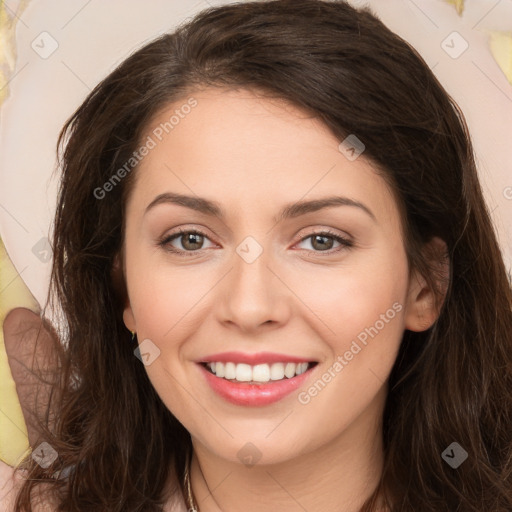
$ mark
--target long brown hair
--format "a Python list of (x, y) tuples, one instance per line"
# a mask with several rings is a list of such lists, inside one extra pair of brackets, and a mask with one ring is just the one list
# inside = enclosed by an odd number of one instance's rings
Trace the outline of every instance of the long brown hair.
[[(123, 243), (126, 200), (133, 186), (136, 166), (100, 199), (97, 191), (131, 158), (156, 112), (204, 87), (246, 88), (284, 99), (317, 117), (341, 140), (353, 133), (367, 146), (363, 155), (391, 184), (401, 210), (405, 243), (410, 269), (418, 269), (436, 291), (439, 279), (423, 248), (435, 235), (446, 242), (450, 267), (449, 283), (437, 322), (425, 332), (405, 331), (398, 356), (392, 370), (383, 420), (385, 462), (380, 484), (361, 510), (374, 512), (376, 495), (383, 491), (393, 512), (512, 511), (512, 341), (511, 287), (478, 179), (470, 136), (462, 113), (414, 48), (387, 28), (368, 8), (357, 9), (342, 1), (280, 0), (232, 4), (208, 9), (131, 55), (96, 87), (63, 127), (59, 140), (62, 171), (52, 244), (54, 255), (48, 305), (53, 304), (52, 290), (63, 311), (67, 333), (61, 353), (62, 365), (55, 386), (55, 425), (45, 429), (43, 437), (60, 455), (52, 467), (44, 470), (28, 456), (24, 465), (31, 473), (18, 496), (16, 511), (30, 510), (30, 490), (44, 482), (50, 486), (65, 511), (107, 510), (112, 512), (159, 511), (164, 501), (163, 489), (170, 477), (181, 487), (185, 459), (191, 447), (190, 434), (163, 404), (151, 384), (141, 362), (133, 355), (134, 345), (121, 317), (127, 289), (112, 267)], [(469, 455), (456, 470), (444, 461), (442, 452), (456, 441)], [(75, 466), (68, 480), (52, 478), (51, 473), (70, 464)]]

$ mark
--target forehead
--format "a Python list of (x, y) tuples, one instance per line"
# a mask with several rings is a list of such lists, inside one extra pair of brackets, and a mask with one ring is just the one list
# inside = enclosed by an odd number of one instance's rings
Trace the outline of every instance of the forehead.
[[(332, 150), (333, 144), (337, 146), (336, 139), (322, 122), (312, 115), (282, 99), (263, 97), (250, 90), (237, 90), (218, 88), (208, 88), (191, 95), (164, 108), (151, 121), (145, 131), (144, 137), (151, 136), (157, 145), (156, 150), (151, 152), (149, 160), (154, 160), (164, 152), (179, 149), (180, 155), (199, 163), (235, 161), (247, 168), (258, 164), (262, 170), (283, 167), (289, 162), (306, 157), (308, 161), (317, 159), (324, 150)], [(196, 106), (186, 109), (191, 97)], [(292, 153), (287, 151), (293, 149)]]
[[(374, 204), (377, 209), (393, 209), (394, 201), (384, 180), (364, 156), (351, 161), (339, 148), (340, 142), (324, 123), (307, 112), (283, 100), (259, 96), (249, 90), (212, 89), (199, 91), (162, 109), (148, 124), (142, 139), (153, 141), (153, 147), (141, 161), (136, 171), (137, 177), (134, 196), (147, 205), (155, 196), (164, 192), (173, 192), (210, 198), (235, 205), (239, 211), (254, 204), (280, 204), (337, 194)], [(183, 108), (194, 103), (193, 108)]]

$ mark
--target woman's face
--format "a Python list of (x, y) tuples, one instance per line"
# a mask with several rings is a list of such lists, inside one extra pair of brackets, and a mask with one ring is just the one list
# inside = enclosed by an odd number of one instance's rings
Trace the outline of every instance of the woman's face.
[[(287, 104), (259, 98), (250, 92), (207, 89), (171, 106), (154, 119), (142, 140), (136, 185), (128, 202), (123, 264), (129, 299), (124, 312), (125, 326), (136, 331), (147, 373), (160, 398), (203, 448), (219, 457), (239, 463), (247, 454), (263, 463), (281, 462), (336, 442), (362, 421), (379, 424), (386, 393), (386, 384), (405, 329), (420, 330), (416, 321), (420, 280), (409, 281), (398, 207), (383, 179), (374, 172), (359, 150), (339, 149), (340, 142), (320, 122)], [(223, 365), (225, 377), (215, 376), (200, 363), (207, 361), (244, 362), (243, 356), (264, 355), (250, 365)], [(317, 364), (298, 377), (289, 377), (302, 367), (290, 364), (294, 358)], [(177, 202), (166, 200), (161, 194), (188, 196)], [(327, 208), (315, 202), (338, 197)], [(248, 384), (242, 379), (267, 380), (267, 384)], [(232, 370), (242, 382), (227, 382)], [(177, 236), (178, 231), (202, 233)]]

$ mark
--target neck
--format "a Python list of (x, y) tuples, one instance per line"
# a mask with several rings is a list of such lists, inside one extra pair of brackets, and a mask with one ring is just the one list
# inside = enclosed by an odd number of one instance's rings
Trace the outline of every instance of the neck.
[(281, 463), (265, 465), (256, 464), (250, 467), (218, 457), (192, 437), (194, 450), (190, 471), (191, 487), (199, 512), (222, 512), (243, 509), (247, 512), (261, 512), (271, 510), (283, 512), (295, 512), (301, 508), (305, 510), (322, 510), (326, 512), (358, 512), (363, 504), (376, 489), (382, 471), (383, 461), (382, 428), (382, 400), (380, 408), (368, 408), (348, 427), (335, 438), (317, 449)]

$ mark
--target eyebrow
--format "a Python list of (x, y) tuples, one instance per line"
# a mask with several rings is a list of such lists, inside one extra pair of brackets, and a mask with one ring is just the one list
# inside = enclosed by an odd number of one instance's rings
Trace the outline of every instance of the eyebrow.
[[(339, 206), (349, 206), (359, 208), (377, 222), (375, 215), (367, 206), (360, 202), (343, 196), (331, 196), (320, 199), (296, 202), (284, 206), (280, 212), (272, 220), (277, 223), (285, 219), (295, 218), (305, 214), (318, 211), (325, 208), (329, 208)], [(154, 198), (146, 208), (144, 214), (145, 215), (152, 209), (158, 205), (163, 204), (174, 204), (188, 208), (210, 216), (214, 216), (225, 221), (225, 215), (219, 203), (214, 201), (199, 197), (167, 192), (161, 194)]]

